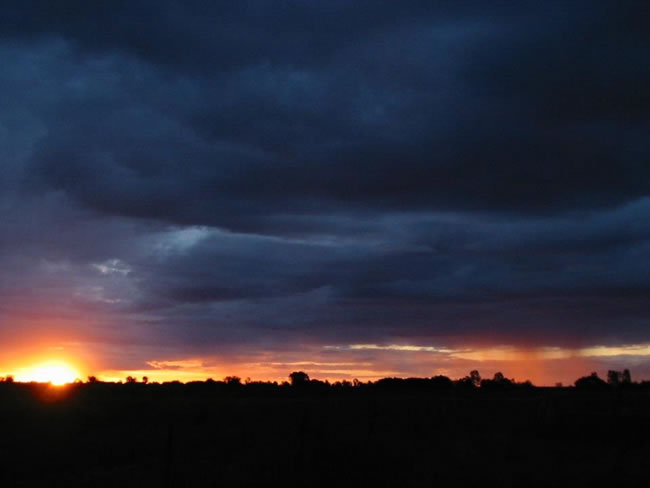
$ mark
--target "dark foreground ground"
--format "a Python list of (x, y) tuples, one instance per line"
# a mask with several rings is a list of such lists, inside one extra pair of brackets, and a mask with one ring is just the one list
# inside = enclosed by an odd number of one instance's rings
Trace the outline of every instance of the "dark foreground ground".
[(436, 391), (421, 389), (367, 390), (363, 388), (313, 390), (285, 387), (266, 389), (203, 385), (121, 385), (87, 384), (58, 388), (41, 385), (0, 384), (0, 487), (40, 486), (45, 487), (165, 487), (314, 486), (430, 487), (439, 486), (575, 486), (648, 486), (650, 475), (650, 392), (635, 390), (580, 391), (574, 388), (529, 388), (501, 391), (477, 389)]

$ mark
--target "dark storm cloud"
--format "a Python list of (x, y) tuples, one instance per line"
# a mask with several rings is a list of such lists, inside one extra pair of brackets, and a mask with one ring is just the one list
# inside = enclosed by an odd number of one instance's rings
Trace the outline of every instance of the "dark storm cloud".
[[(108, 213), (170, 219), (177, 222), (235, 227), (246, 224), (240, 215), (231, 222), (226, 215), (330, 210), (343, 205), (366, 209), (460, 209), (476, 211), (548, 212), (621, 203), (647, 194), (650, 183), (647, 155), (648, 67), (638, 60), (648, 45), (648, 35), (636, 19), (644, 10), (551, 6), (531, 12), (482, 12), (476, 6), (442, 14), (439, 8), (363, 8), (308, 6), (230, 8), (199, 19), (216, 19), (217, 25), (204, 26), (191, 11), (169, 4), (153, 14), (139, 5), (134, 13), (111, 9), (110, 16), (131, 21), (107, 23), (100, 12), (72, 9), (73, 15), (55, 6), (54, 20), (34, 25), (33, 35), (56, 36), (97, 56), (117, 56), (111, 65), (94, 75), (117, 78), (107, 88), (105, 78), (92, 79), (84, 97), (61, 100), (72, 117), (41, 143), (35, 163), (45, 181)], [(179, 63), (165, 63), (160, 53), (178, 54)], [(141, 63), (120, 69), (120, 57)], [(235, 30), (238, 39), (220, 39)], [(173, 39), (169, 32), (186, 33)]]
[(177, 344), (197, 348), (228, 344), (414, 341), (419, 342), (521, 342), (548, 344), (647, 341), (650, 316), (644, 304), (650, 296), (649, 144), (650, 84), (647, 3), (512, 2), (7, 2), (0, 20), (2, 110), (0, 114), (0, 264), (0, 319), (9, 324), (34, 303), (55, 316), (94, 312), (94, 326), (71, 325), (84, 339), (120, 341), (121, 329), (130, 342)]

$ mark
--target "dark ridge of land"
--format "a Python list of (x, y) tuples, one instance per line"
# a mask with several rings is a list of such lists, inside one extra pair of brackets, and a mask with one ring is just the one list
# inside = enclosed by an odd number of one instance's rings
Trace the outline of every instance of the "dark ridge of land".
[(60, 388), (48, 385), (0, 382), (0, 487), (247, 487), (276, 485), (286, 487), (386, 487), (481, 486), (520, 487), (585, 486), (612, 483), (623, 486), (647, 486), (647, 464), (650, 454), (650, 389), (647, 384), (594, 385), (566, 388), (538, 388), (528, 384), (484, 384), (481, 388), (458, 382), (389, 379), (371, 384), (328, 384), (310, 381), (279, 385), (267, 383), (243, 384), (233, 378), (226, 382), (146, 384), (80, 383)]

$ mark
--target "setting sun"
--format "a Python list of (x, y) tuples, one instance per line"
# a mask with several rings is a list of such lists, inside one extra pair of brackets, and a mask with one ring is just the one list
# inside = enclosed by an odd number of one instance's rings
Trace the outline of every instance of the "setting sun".
[(50, 383), (58, 386), (73, 382), (82, 375), (67, 363), (60, 361), (51, 361), (42, 363), (17, 371), (15, 379), (22, 382), (29, 382), (33, 381), (41, 383)]

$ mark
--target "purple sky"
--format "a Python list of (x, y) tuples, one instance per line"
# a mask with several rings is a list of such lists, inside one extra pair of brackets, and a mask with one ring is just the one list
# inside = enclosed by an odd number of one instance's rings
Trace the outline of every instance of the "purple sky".
[(84, 364), (85, 372), (184, 371), (198, 376), (230, 374), (279, 378), (300, 367), (319, 377), (459, 374), (476, 367), (546, 382), (570, 380), (594, 370), (629, 367), (641, 377), (650, 374), (650, 186), (650, 39), (648, 2), (325, 2), (56, 2), (4, 1), (0, 30), (0, 374), (35, 358), (63, 355)]

